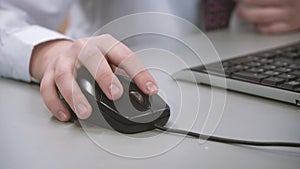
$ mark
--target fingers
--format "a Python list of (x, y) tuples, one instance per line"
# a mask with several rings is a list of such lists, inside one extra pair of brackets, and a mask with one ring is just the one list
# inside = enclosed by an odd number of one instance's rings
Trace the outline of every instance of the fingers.
[[(131, 76), (136, 83), (143, 92), (149, 95), (153, 95), (157, 93), (158, 92), (158, 88), (156, 83), (155, 82), (155, 81), (151, 75), (147, 70), (143, 68), (144, 69), (136, 69), (137, 74), (131, 72)], [(123, 69), (123, 67), (127, 68), (128, 66), (130, 69), (130, 64), (134, 67), (136, 66), (131, 64), (134, 63), (131, 59), (136, 57), (129, 57), (123, 61), (118, 67), (113, 65), (112, 68), (113, 69), (115, 73), (120, 74), (127, 76), (129, 76), (128, 75), (127, 71), (124, 71), (127, 69)]]
[(300, 8), (300, 1), (282, 0), (236, 0), (241, 3), (237, 6), (236, 11), (241, 17), (255, 25), (258, 31), (265, 33), (278, 33), (290, 31), (295, 30), (300, 28), (300, 21), (297, 16)]
[(129, 76), (125, 70), (115, 65), (112, 64), (110, 65), (112, 70), (115, 74), (120, 74), (128, 77)]
[(118, 65), (118, 67), (126, 71), (126, 73), (132, 77), (139, 88), (145, 93), (149, 95), (152, 95), (157, 93), (158, 92), (158, 88), (152, 75), (147, 71), (145, 67), (140, 60), (127, 46), (108, 35), (107, 34), (104, 38), (106, 42), (110, 43), (105, 46), (98, 46), (98, 47), (105, 55), (108, 61), (114, 64), (114, 65)]
[(120, 98), (123, 92), (123, 88), (120, 83), (116, 76), (112, 73), (111, 65), (118, 67), (126, 71), (126, 74), (130, 75), (135, 81), (135, 82), (144, 93), (151, 95), (157, 93), (158, 89), (154, 79), (146, 69), (139, 59), (135, 56), (131, 50), (122, 43), (118, 41), (109, 35), (100, 35), (102, 36), (95, 37), (88, 40), (88, 42), (84, 41), (80, 42), (83, 47), (79, 57), (80, 62), (86, 67), (96, 80), (100, 87), (106, 95), (109, 98), (114, 100)]
[(295, 29), (295, 28), (287, 23), (283, 22), (278, 22), (269, 24), (262, 25), (258, 25), (256, 26), (257, 30), (263, 33), (272, 33), (283, 32), (287, 32)]
[(236, 12), (244, 19), (256, 24), (263, 24), (270, 23), (283, 20), (285, 18), (286, 14), (285, 10), (281, 9), (283, 8), (271, 7), (249, 7), (241, 5), (237, 7)]
[[(119, 42), (110, 35), (103, 35), (87, 39), (80, 39), (67, 46), (55, 45), (53, 48), (60, 50), (54, 50), (47, 55), (52, 56), (56, 56), (58, 57), (53, 57), (47, 62), (47, 69), (44, 73), (41, 83), (41, 92), (46, 105), (56, 118), (62, 121), (68, 121), (70, 118), (70, 113), (65, 105), (60, 99), (58, 92), (59, 91), (67, 103), (80, 119), (86, 119), (91, 115), (92, 109), (90, 105), (80, 89), (75, 79), (75, 75), (78, 67), (82, 65), (86, 67), (91, 74), (95, 79), (107, 97), (113, 100), (120, 98), (123, 92), (123, 87), (113, 72), (113, 70), (119, 72), (130, 75), (143, 92), (150, 95), (157, 93), (158, 88), (153, 78), (138, 58), (134, 55), (132, 51), (123, 44)], [(58, 53), (53, 53), (53, 51), (63, 51)]]
[(112, 71), (112, 70), (109, 64), (103, 54), (99, 49), (96, 44), (98, 43), (102, 44), (101, 42), (105, 43), (106, 44), (108, 42), (102, 41), (97, 42), (92, 39), (88, 43), (87, 40), (83, 40), (78, 42), (76, 42), (78, 46), (82, 46), (81, 49), (80, 55), (78, 56), (79, 60), (88, 70), (95, 79), (99, 85), (99, 86), (109, 99), (115, 100), (121, 97), (123, 93), (123, 88), (121, 84), (117, 78)]
[(236, 0), (236, 2), (237, 2), (249, 5), (260, 6), (266, 6), (273, 5), (271, 6), (276, 5), (281, 5), (283, 0)]
[(58, 89), (66, 101), (72, 109), (80, 119), (85, 119), (89, 117), (91, 115), (92, 109), (90, 105), (85, 97), (81, 91), (74, 77), (75, 67), (75, 61), (72, 57), (64, 56), (66, 57), (61, 57), (57, 60), (54, 75), (54, 80)]
[(152, 76), (147, 70), (144, 70), (140, 72), (134, 77), (134, 80), (139, 88), (145, 93), (149, 95), (153, 95), (157, 93), (158, 92), (158, 88), (156, 83), (155, 82), (154, 78)]
[(60, 99), (58, 93), (54, 80), (54, 73), (55, 72), (51, 71), (43, 77), (43, 80), (41, 81), (40, 88), (40, 92), (46, 105), (55, 117), (61, 121), (68, 121), (70, 118), (70, 114), (68, 110), (64, 104)]

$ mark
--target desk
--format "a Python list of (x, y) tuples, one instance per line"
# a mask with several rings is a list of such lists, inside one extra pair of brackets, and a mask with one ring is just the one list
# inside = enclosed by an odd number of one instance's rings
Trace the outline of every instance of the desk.
[[(0, 111), (1, 115), (0, 122), (0, 168), (11, 169), (29, 168), (34, 169), (48, 168), (63, 169), (69, 168), (76, 169), (87, 168), (91, 169), (100, 168), (167, 168), (178, 169), (187, 168), (191, 169), (206, 168), (259, 168), (298, 169), (300, 165), (300, 149), (276, 148), (262, 148), (248, 147), (209, 142), (200, 145), (197, 139), (185, 138), (169, 150), (147, 158), (133, 158), (116, 155), (98, 146), (89, 138), (82, 128), (72, 123), (62, 123), (55, 120), (44, 105), (40, 95), (38, 86), (1, 78), (0, 83)], [(223, 115), (214, 133), (215, 135), (238, 138), (258, 140), (273, 140), (300, 141), (300, 109), (296, 106), (262, 98), (242, 94), (234, 92), (227, 92)], [(294, 33), (276, 36), (259, 35), (247, 30), (239, 31), (223, 30), (208, 34), (222, 58), (226, 58), (246, 52), (253, 51), (282, 44), (300, 39), (300, 33)], [(209, 95), (209, 88), (205, 86), (199, 86), (202, 99)], [(123, 140), (124, 136), (116, 134), (112, 131), (105, 131), (104, 136), (111, 135), (117, 140)], [(151, 144), (137, 151), (145, 151), (161, 146)], [(165, 141), (169, 141), (179, 136), (164, 134)], [(125, 139), (123, 143), (124, 147), (129, 146), (135, 147)], [(187, 91), (194, 92), (188, 87), (194, 84), (184, 83)], [(182, 114), (187, 115), (190, 113), (187, 108)], [(142, 136), (150, 133), (142, 133), (137, 136)], [(198, 130), (196, 121), (194, 129)], [(177, 66), (173, 71), (180, 70)], [(191, 59), (190, 64), (196, 64)]]

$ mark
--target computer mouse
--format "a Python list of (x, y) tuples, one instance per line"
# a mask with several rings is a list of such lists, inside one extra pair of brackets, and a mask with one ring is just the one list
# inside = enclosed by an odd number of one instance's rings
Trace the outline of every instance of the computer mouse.
[[(168, 122), (170, 115), (170, 108), (168, 104), (157, 94), (150, 96), (143, 93), (131, 79), (126, 76), (118, 74), (115, 74), (118, 78), (122, 85), (124, 90), (123, 95), (117, 100), (113, 101), (108, 98), (100, 88), (97, 83), (91, 75), (86, 68), (82, 67), (78, 70), (76, 79), (83, 93), (86, 97), (91, 105), (93, 110), (92, 115), (87, 119), (82, 121), (86, 122), (90, 122), (99, 126), (116, 130), (116, 131), (129, 134), (147, 131), (155, 129), (155, 124), (163, 126)], [(73, 118), (77, 118), (74, 112), (73, 114)]]

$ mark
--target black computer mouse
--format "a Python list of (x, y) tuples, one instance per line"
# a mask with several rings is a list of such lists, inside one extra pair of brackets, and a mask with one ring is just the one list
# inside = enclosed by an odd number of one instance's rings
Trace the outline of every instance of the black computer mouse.
[[(142, 132), (155, 129), (155, 124), (163, 126), (168, 122), (170, 115), (170, 108), (166, 102), (157, 94), (150, 96), (143, 93), (131, 79), (124, 75), (116, 74), (122, 85), (123, 85), (124, 91), (123, 95), (117, 100), (113, 101), (107, 98), (100, 88), (97, 83), (90, 74), (83, 66), (78, 70), (76, 79), (82, 91), (88, 100), (91, 105), (93, 109), (92, 115), (87, 119), (82, 121), (93, 123), (102, 127), (113, 129), (122, 133), (128, 133), (126, 134)], [(75, 114), (73, 112), (73, 118), (77, 118)]]

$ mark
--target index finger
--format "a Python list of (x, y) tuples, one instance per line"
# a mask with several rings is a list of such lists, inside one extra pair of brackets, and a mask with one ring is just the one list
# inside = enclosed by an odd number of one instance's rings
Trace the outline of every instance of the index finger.
[(95, 44), (99, 44), (97, 46), (105, 56), (110, 63), (114, 65), (115, 65), (123, 70), (125, 70), (128, 75), (133, 78), (138, 87), (146, 94), (151, 95), (155, 94), (158, 92), (158, 88), (156, 83), (154, 79), (147, 69), (145, 67), (139, 58), (125, 45), (121, 42), (109, 35), (105, 35), (105, 44), (97, 43)]

